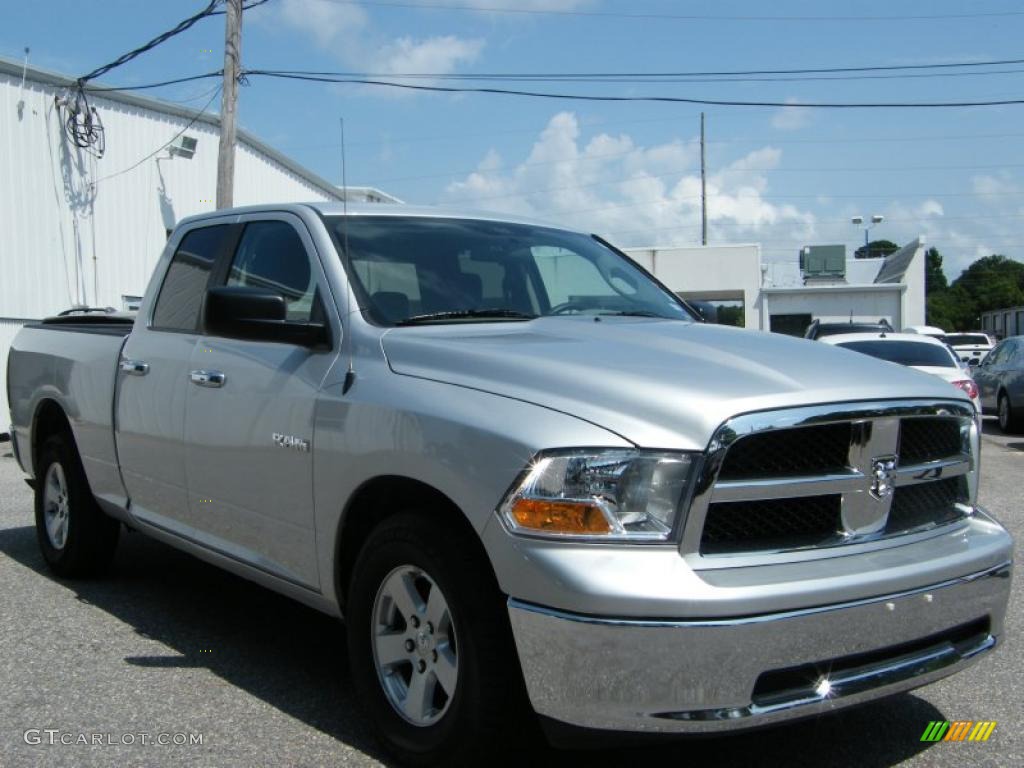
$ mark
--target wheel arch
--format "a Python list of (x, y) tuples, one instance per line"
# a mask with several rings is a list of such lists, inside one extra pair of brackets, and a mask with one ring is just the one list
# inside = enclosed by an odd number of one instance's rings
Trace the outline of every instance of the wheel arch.
[(480, 537), (461, 508), (446, 494), (428, 483), (402, 475), (380, 475), (364, 481), (351, 496), (344, 508), (335, 538), (334, 561), (335, 590), (339, 606), (343, 613), (355, 561), (363, 543), (374, 528), (393, 515), (414, 510), (436, 518), (440, 524), (454, 527), (464, 533), (477, 549), (477, 554), (489, 577), (497, 582), (494, 570)]
[(44, 398), (36, 406), (32, 421), (31, 432), (31, 453), (32, 473), (38, 482), (38, 460), (41, 449), (46, 440), (54, 435), (65, 434), (70, 437), (74, 447), (74, 434), (71, 424), (63, 407), (53, 398)]

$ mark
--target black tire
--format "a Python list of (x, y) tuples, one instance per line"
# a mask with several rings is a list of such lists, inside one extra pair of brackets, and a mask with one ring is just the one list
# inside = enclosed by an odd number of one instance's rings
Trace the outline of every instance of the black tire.
[[(53, 572), (64, 578), (97, 577), (107, 570), (113, 557), (119, 535), (120, 523), (107, 515), (100, 509), (91, 492), (76, 449), (70, 436), (59, 435), (47, 439), (39, 450), (35, 492), (35, 516), (37, 537), (42, 555)], [(48, 511), (50, 520), (56, 517), (64, 520), (63, 535), (52, 536), (47, 527)], [(62, 492), (57, 492), (56, 498), (63, 499), (59, 505), (55, 503), (54, 486), (47, 487), (52, 480), (60, 485), (57, 477), (63, 477)]]
[[(482, 561), (479, 544), (451, 526), (439, 526), (434, 515), (401, 514), (387, 519), (369, 534), (357, 559), (348, 591), (346, 619), (352, 680), (382, 744), (404, 763), (415, 765), (478, 765), (509, 739), (522, 720), (522, 679), (503, 600), (488, 563)], [(375, 660), (373, 637), (377, 627), (374, 610), (379, 590), (383, 593), (388, 578), (408, 566), (423, 571), (431, 589), (439, 588), (450, 612), (458, 665), (454, 691), (435, 723), (417, 725), (406, 719), (391, 702)], [(416, 650), (410, 650), (409, 682), (417, 672)]]
[(1002, 432), (1006, 434), (1018, 434), (1024, 431), (1024, 415), (1019, 408), (1015, 408), (1011, 402), (1006, 391), (999, 394), (997, 405), (997, 413), (999, 425)]

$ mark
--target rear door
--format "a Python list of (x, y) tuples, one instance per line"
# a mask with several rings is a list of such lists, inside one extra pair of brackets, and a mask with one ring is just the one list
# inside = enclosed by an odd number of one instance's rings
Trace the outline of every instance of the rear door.
[(314, 530), (313, 485), (313, 429), (318, 390), (335, 358), (341, 329), (328, 296), (326, 278), (309, 234), (299, 217), (284, 213), (242, 217), (244, 228), (216, 284), (268, 288), (285, 295), (288, 321), (327, 321), (332, 330), (332, 343), (328, 349), (311, 349), (290, 344), (202, 336), (193, 351), (189, 371), (195, 381), (188, 385), (185, 434), (190, 523), (203, 543), (288, 581), (315, 588), (319, 585)]
[(146, 321), (136, 323), (122, 352), (115, 405), (115, 433), (120, 469), (131, 503), (132, 514), (145, 521), (181, 532), (180, 519), (188, 510), (183, 436), (189, 366), (194, 348), (199, 338), (198, 324), (207, 287), (213, 276), (213, 267), (230, 238), (232, 228), (227, 223), (194, 228), (184, 233), (175, 250), (160, 285), (150, 287), (155, 300), (148, 298), (141, 311)]

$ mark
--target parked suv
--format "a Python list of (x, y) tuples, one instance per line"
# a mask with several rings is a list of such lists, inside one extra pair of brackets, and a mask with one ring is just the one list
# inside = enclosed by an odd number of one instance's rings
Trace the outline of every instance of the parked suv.
[(986, 334), (982, 332), (970, 332), (966, 333), (951, 333), (945, 335), (945, 341), (957, 354), (960, 359), (972, 365), (978, 364), (994, 347), (992, 339)]
[(834, 322), (822, 322), (816, 319), (809, 325), (805, 332), (804, 337), (808, 339), (818, 339), (824, 336), (839, 334), (866, 333), (893, 332), (893, 328), (889, 322), (883, 318), (875, 322), (864, 321)]

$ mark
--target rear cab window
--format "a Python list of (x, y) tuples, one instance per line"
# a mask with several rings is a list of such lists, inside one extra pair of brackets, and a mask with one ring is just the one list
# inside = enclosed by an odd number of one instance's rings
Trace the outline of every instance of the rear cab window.
[(151, 326), (153, 330), (161, 330), (193, 332), (198, 329), (203, 302), (213, 268), (230, 226), (225, 224), (198, 228), (190, 231), (185, 235), (173, 256), (161, 286), (153, 312)]

